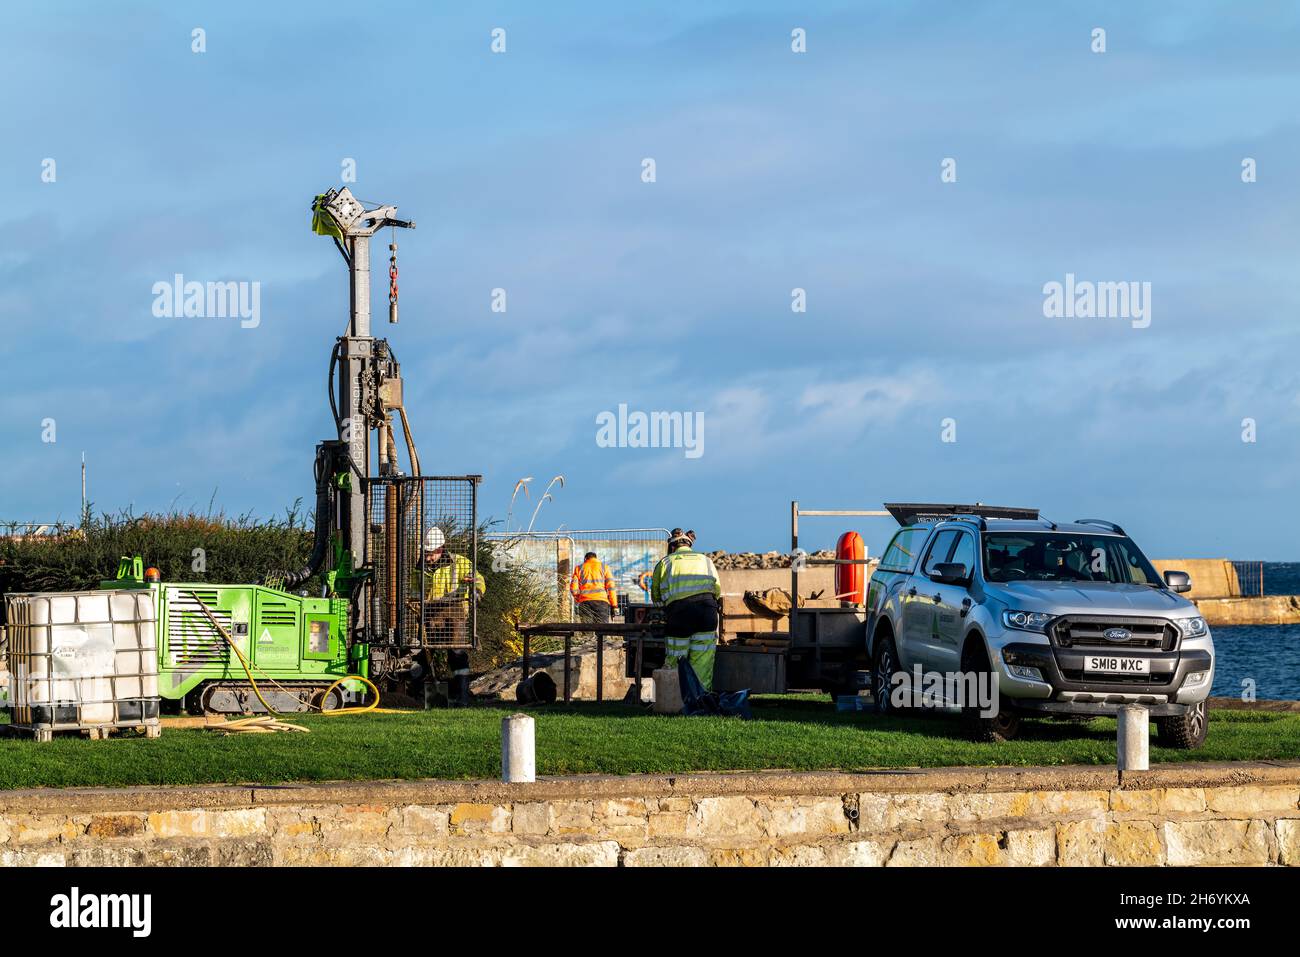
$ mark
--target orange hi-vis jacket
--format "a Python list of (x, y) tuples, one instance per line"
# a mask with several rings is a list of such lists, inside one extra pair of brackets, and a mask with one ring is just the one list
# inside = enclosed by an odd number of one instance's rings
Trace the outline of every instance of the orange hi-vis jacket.
[(570, 591), (575, 601), (581, 603), (592, 601), (603, 601), (608, 603), (612, 610), (617, 606), (614, 588), (614, 581), (606, 565), (598, 560), (586, 560), (571, 576)]

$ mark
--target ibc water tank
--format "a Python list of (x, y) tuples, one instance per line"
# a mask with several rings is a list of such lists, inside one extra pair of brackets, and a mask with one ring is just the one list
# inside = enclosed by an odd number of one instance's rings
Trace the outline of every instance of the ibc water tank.
[(10, 595), (7, 600), (11, 719), (14, 727), (38, 732), (157, 725), (159, 710), (157, 679), (156, 610), (152, 590), (105, 590), (99, 591)]

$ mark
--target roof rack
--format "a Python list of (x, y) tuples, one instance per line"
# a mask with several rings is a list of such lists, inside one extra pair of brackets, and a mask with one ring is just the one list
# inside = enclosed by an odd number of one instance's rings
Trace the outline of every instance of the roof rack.
[(1125, 535), (1126, 533), (1123, 528), (1117, 524), (1109, 521), (1098, 519), (1077, 519), (1075, 524), (1089, 524), (1103, 527), (1117, 534)]
[(1038, 520), (1040, 511), (1036, 508), (989, 506), (981, 504), (885, 503), (885, 508), (901, 526), (966, 517), (979, 520), (982, 528), (984, 519)]

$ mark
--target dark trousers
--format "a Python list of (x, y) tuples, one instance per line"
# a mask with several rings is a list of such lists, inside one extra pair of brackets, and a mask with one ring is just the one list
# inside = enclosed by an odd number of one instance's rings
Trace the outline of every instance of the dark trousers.
[(667, 605), (664, 632), (667, 637), (684, 638), (703, 632), (716, 631), (719, 621), (718, 600), (711, 594), (702, 594), (681, 599)]
[(606, 601), (591, 600), (578, 603), (577, 608), (579, 621), (586, 622), (608, 623), (611, 618), (611, 607)]

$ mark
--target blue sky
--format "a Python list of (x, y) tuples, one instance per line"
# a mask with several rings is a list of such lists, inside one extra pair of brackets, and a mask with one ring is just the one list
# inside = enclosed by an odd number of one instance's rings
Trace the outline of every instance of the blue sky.
[[(0, 47), (11, 79), (0, 92), (0, 317), (2, 324), (0, 519), (76, 519), (82, 451), (98, 509), (220, 508), (268, 515), (311, 493), (312, 448), (331, 429), (324, 388), (328, 350), (346, 322), (346, 272), (330, 242), (309, 232), (307, 206), (355, 158), (358, 197), (396, 204), (419, 228), (401, 236), (402, 324), (376, 326), (399, 353), (425, 472), (485, 474), (481, 512), (502, 518), (516, 478), (567, 476), (537, 527), (694, 526), (704, 548), (788, 548), (789, 500), (820, 508), (876, 507), (884, 500), (955, 500), (1038, 506), (1054, 518), (1112, 517), (1155, 556), (1297, 559), (1296, 491), (1300, 488), (1300, 221), (1300, 5), (1227, 3), (505, 4), (25, 3), (12, 3)], [(261, 324), (153, 317), (151, 287), (173, 277), (261, 282)], [(596, 415), (619, 406), (703, 413), (705, 453), (596, 446)], [(1065, 278), (1152, 283), (1152, 321), (1045, 318), (1042, 288)], [(890, 528), (878, 518), (860, 527), (877, 553)], [(807, 529), (815, 546), (842, 530), (828, 522)], [(1242, 158), (1257, 160), (1258, 182), (1241, 182)], [(793, 28), (807, 30), (807, 53), (790, 52)], [(790, 311), (793, 288), (807, 289), (807, 313)], [(943, 158), (957, 160), (957, 182), (940, 182)], [(507, 53), (489, 51), (495, 27), (506, 29)], [(206, 30), (207, 52), (190, 52), (193, 28)], [(657, 182), (641, 182), (642, 158), (655, 159)], [(496, 287), (507, 290), (507, 313), (489, 309)], [(1106, 29), (1106, 53), (1090, 50), (1093, 28)], [(1257, 442), (1242, 442), (1242, 419), (1256, 420)], [(41, 182), (43, 159), (56, 160), (57, 181)], [(57, 442), (42, 442), (44, 419), (56, 420)], [(956, 419), (956, 442), (940, 441), (946, 418)]]

